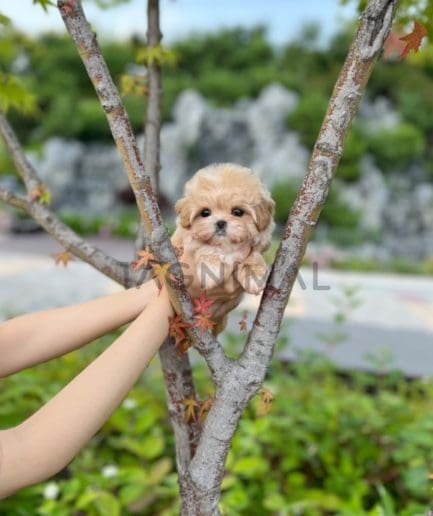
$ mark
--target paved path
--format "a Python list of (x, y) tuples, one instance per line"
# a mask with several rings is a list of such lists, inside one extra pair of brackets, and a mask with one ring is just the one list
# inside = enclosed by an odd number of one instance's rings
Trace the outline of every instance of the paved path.
[[(325, 351), (339, 364), (345, 367), (372, 368), (372, 362), (378, 367), (382, 363), (400, 368), (410, 375), (433, 375), (433, 278), (382, 274), (372, 274), (306, 269), (302, 269), (286, 312), (291, 345), (281, 353), (292, 358), (297, 349), (311, 348)], [(0, 235), (0, 319), (24, 312), (82, 301), (120, 289), (117, 285), (89, 266), (79, 262), (71, 262), (67, 268), (55, 266), (50, 254), (60, 250), (58, 244), (45, 235), (30, 235), (15, 237)], [(96, 245), (119, 259), (130, 260), (133, 255), (132, 244), (113, 239), (93, 239)], [(236, 330), (241, 311), (249, 310), (249, 322), (259, 299), (249, 296), (244, 299), (239, 311), (231, 316), (231, 328)], [(325, 339), (332, 341), (337, 334), (344, 334), (341, 344), (325, 345)], [(344, 315), (345, 322), (340, 324), (335, 323), (335, 315), (343, 309), (347, 311)], [(365, 354), (369, 354), (376, 358), (366, 360)]]

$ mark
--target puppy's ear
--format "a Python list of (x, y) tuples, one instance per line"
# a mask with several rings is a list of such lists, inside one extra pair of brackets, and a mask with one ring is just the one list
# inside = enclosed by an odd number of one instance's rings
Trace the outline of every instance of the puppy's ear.
[(175, 203), (175, 210), (178, 217), (178, 221), (180, 222), (181, 226), (188, 229), (191, 225), (193, 212), (192, 211), (192, 205), (190, 201), (184, 197), (179, 200)]
[(256, 224), (259, 231), (263, 231), (271, 225), (273, 218), (275, 203), (267, 192), (263, 192), (260, 197), (255, 203), (254, 207), (255, 219)]

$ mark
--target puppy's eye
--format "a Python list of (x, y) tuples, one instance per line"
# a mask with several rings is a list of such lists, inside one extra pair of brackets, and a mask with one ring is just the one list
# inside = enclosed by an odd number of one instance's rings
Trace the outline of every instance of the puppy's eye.
[(209, 217), (211, 214), (211, 210), (207, 208), (206, 208), (202, 210), (200, 214), (201, 217)]
[(244, 210), (240, 208), (233, 208), (232, 210), (232, 214), (235, 216), (240, 217), (244, 214)]

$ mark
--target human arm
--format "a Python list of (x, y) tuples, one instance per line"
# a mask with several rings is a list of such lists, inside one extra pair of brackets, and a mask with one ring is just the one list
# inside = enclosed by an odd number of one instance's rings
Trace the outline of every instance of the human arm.
[(157, 294), (158, 289), (154, 281), (150, 281), (137, 288), (133, 288), (78, 304), (54, 309), (36, 312), (17, 317), (0, 324), (0, 378), (13, 373), (17, 371), (62, 355), (75, 349), (116, 328), (133, 320)]
[(127, 394), (162, 343), (168, 332), (168, 317), (172, 315), (172, 309), (165, 289), (163, 289), (120, 337), (55, 396), (33, 415), (16, 427), (0, 432), (0, 499), (10, 495), (18, 489), (38, 482), (51, 476), (67, 465), (83, 446), (98, 430)]

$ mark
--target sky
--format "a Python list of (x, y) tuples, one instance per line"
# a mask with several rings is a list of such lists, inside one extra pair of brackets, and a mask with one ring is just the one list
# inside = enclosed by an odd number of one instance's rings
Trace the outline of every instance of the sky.
[[(342, 6), (339, 0), (161, 0), (161, 24), (164, 40), (169, 43), (194, 32), (215, 31), (223, 27), (264, 25), (268, 26), (268, 33), (271, 41), (277, 45), (295, 38), (304, 24), (314, 21), (320, 22), (322, 29), (321, 41), (325, 42), (347, 20), (352, 19), (356, 16), (355, 7), (356, 2), (352, 1), (346, 6)], [(89, 0), (83, 2), (88, 19), (101, 38), (110, 36), (120, 39), (128, 38), (131, 34), (144, 34), (145, 28), (146, 0), (131, 0), (126, 4), (106, 10), (102, 10)], [(51, 7), (46, 14), (39, 5), (33, 5), (32, 0), (0, 0), (0, 12), (10, 17), (15, 25), (27, 33), (36, 34), (46, 31), (65, 31), (64, 26), (56, 7)]]

